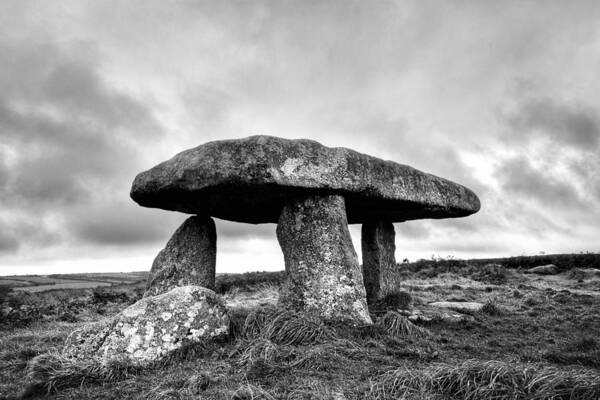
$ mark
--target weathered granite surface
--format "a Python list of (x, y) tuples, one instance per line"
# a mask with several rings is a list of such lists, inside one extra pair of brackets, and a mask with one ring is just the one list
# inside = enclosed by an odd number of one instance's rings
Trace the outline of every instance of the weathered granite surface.
[(343, 195), (346, 201), (347, 218), (350, 223), (360, 223), (381, 219), (396, 222), (414, 219), (462, 217), (479, 211), (480, 203), (476, 195), (465, 187), (447, 180), (392, 161), (387, 161), (344, 148), (330, 148), (311, 140), (292, 140), (268, 136), (251, 136), (244, 139), (213, 141), (182, 152), (149, 170), (138, 174), (133, 183), (130, 196), (142, 206), (159, 208), (193, 214), (205, 214), (228, 220), (253, 223), (277, 222), (284, 205), (294, 198), (312, 195)]
[(476, 302), (470, 302), (448, 301), (441, 301), (429, 303), (429, 306), (441, 308), (445, 308), (461, 312), (465, 311), (470, 312), (477, 312), (481, 310), (484, 304)]
[(362, 274), (347, 225), (344, 198), (340, 196), (313, 196), (294, 200), (284, 207), (277, 226), (277, 237), (284, 255), (287, 280), (280, 292), (279, 303), (284, 307), (316, 314), (327, 320), (346, 320), (360, 324), (372, 324), (368, 311)]
[(160, 251), (154, 261), (148, 278), (145, 296), (152, 296), (166, 292), (177, 286), (195, 285), (211, 289), (215, 289), (216, 253), (216, 233), (215, 224), (212, 218), (205, 216), (194, 216), (189, 218), (177, 229), (168, 242), (164, 249)]
[(522, 272), (526, 274), (548, 275), (554, 275), (560, 273), (559, 269), (556, 265), (552, 264), (548, 264), (546, 265), (542, 265), (531, 268), (524, 271)]
[(422, 305), (419, 309), (409, 310), (398, 310), (397, 312), (407, 317), (411, 321), (417, 323), (422, 323), (427, 324), (436, 321), (443, 321), (449, 323), (461, 323), (469, 321), (474, 321), (474, 317), (470, 315), (465, 314), (445, 308), (433, 307)]
[(386, 277), (392, 276), (396, 268), (395, 251), (395, 232), (393, 224), (388, 221), (375, 221), (364, 223), (361, 228), (361, 243), (362, 253), (364, 282), (369, 304), (379, 298), (386, 286)]
[(66, 342), (63, 354), (70, 357), (81, 358), (96, 357), (102, 362), (114, 360), (127, 361), (137, 365), (146, 365), (156, 361), (183, 346), (194, 343), (212, 340), (228, 334), (229, 320), (223, 301), (211, 290), (196, 286), (184, 286), (175, 288), (161, 295), (146, 297), (125, 309), (113, 318), (85, 326), (71, 333)]

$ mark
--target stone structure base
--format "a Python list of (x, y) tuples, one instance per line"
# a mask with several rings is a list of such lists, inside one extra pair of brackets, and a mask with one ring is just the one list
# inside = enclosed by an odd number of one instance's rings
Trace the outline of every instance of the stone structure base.
[(167, 292), (175, 287), (192, 285), (199, 286), (214, 290), (215, 286), (216, 254), (216, 231), (213, 218), (205, 216), (194, 216), (187, 219), (176, 231), (170, 239), (164, 249), (160, 251), (153, 263), (144, 296), (152, 296)]
[(368, 311), (363, 278), (347, 225), (345, 202), (342, 196), (330, 196), (314, 196), (293, 200), (283, 208), (277, 227), (277, 237), (284, 255), (287, 280), (281, 291), (279, 301), (282, 306), (287, 308), (316, 314), (327, 320), (346, 320), (358, 324), (372, 324)]
[(393, 271), (396, 269), (395, 250), (395, 232), (393, 224), (387, 221), (374, 221), (362, 225), (361, 234), (361, 242), (363, 262), (363, 273), (368, 302), (371, 303), (377, 300), (386, 289), (386, 276), (388, 280), (394, 275)]

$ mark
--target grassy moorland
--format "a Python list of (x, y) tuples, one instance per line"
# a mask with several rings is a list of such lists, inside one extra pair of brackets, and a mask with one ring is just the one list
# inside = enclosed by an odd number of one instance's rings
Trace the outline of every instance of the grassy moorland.
[[(600, 271), (585, 263), (562, 268), (560, 274), (544, 276), (525, 274), (518, 268), (453, 260), (433, 260), (399, 265), (398, 276), (392, 277), (397, 287), (370, 310), (376, 324), (365, 328), (326, 324), (310, 316), (278, 310), (275, 306), (283, 273), (261, 273), (218, 276), (217, 291), (222, 293), (231, 310), (231, 335), (220, 343), (186, 348), (173, 354), (161, 364), (143, 369), (121, 364), (99, 365), (92, 361), (75, 363), (58, 355), (64, 340), (75, 327), (112, 315), (138, 299), (143, 290), (143, 282), (136, 280), (93, 289), (56, 290), (37, 293), (0, 293), (3, 298), (3, 318), (0, 322), (0, 398), (108, 399), (355, 399), (600, 399)], [(453, 312), (454, 320), (437, 315), (427, 319), (413, 320), (405, 316), (431, 309), (429, 303), (441, 300), (484, 303), (481, 311)]]

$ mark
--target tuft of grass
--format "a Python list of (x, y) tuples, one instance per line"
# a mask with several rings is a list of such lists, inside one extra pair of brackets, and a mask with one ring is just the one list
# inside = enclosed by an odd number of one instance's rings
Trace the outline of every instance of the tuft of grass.
[(67, 388), (80, 386), (86, 383), (103, 383), (120, 381), (134, 374), (139, 368), (117, 360), (104, 364), (92, 359), (75, 360), (56, 353), (46, 353), (33, 358), (27, 366), (26, 378), (27, 384), (20, 398), (25, 398), (40, 394), (50, 394)]
[(313, 315), (287, 310), (266, 307), (251, 311), (245, 318), (243, 324), (240, 324), (238, 319), (236, 330), (238, 339), (247, 340), (251, 340), (259, 338), (267, 339), (279, 345), (303, 345), (320, 343), (337, 338), (337, 334), (320, 319)]
[(286, 345), (304, 345), (321, 343), (328, 340), (332, 340), (336, 338), (336, 334), (332, 329), (325, 325), (323, 321), (313, 315), (299, 313), (287, 310), (281, 310), (272, 314), (271, 319), (266, 325), (263, 332), (264, 336), (276, 343)]
[(248, 342), (242, 342), (241, 347), (241, 354), (236, 361), (238, 365), (250, 365), (260, 360), (261, 361), (267, 363), (272, 363), (281, 353), (281, 351), (277, 345), (270, 340), (265, 338), (258, 338)]
[(427, 329), (416, 325), (409, 320), (404, 316), (394, 311), (389, 311), (377, 321), (376, 324), (384, 329), (387, 334), (393, 337), (413, 337), (422, 338), (431, 336), (431, 332)]
[(494, 301), (490, 300), (488, 300), (482, 307), (480, 311), (481, 313), (486, 314), (492, 316), (500, 316), (504, 314), (505, 313), (503, 309)]
[(246, 317), (241, 328), (241, 337), (247, 339), (251, 339), (261, 337), (267, 325), (272, 321), (274, 316), (277, 314), (277, 310), (274, 308), (270, 308), (261, 308), (251, 311)]
[(367, 397), (373, 399), (390, 399), (429, 395), (438, 395), (445, 399), (455, 400), (462, 399), (470, 400), (481, 399), (544, 400), (550, 399), (557, 400), (579, 400), (600, 398), (600, 375), (594, 372), (583, 370), (562, 370), (554, 368), (494, 361), (467, 360), (457, 365), (441, 363), (416, 371), (405, 367), (387, 372), (378, 378), (373, 385)]

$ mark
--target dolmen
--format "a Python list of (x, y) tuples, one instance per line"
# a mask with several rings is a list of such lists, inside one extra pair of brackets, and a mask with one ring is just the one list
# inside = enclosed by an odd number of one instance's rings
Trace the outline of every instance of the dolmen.
[[(347, 321), (356, 324), (371, 324), (368, 305), (390, 289), (391, 275), (396, 266), (394, 223), (427, 218), (435, 219), (464, 217), (477, 212), (481, 206), (478, 197), (466, 187), (404, 165), (370, 156), (345, 148), (330, 148), (309, 139), (292, 140), (269, 136), (253, 136), (241, 139), (213, 141), (182, 152), (150, 169), (137, 175), (131, 188), (131, 198), (142, 206), (192, 214), (176, 231), (153, 263), (145, 296), (159, 296), (178, 287), (198, 286), (214, 290), (217, 241), (214, 218), (252, 224), (277, 223), (276, 235), (284, 256), (287, 279), (280, 292), (279, 306), (315, 314), (326, 320)], [(352, 244), (347, 224), (362, 224), (362, 269)]]

